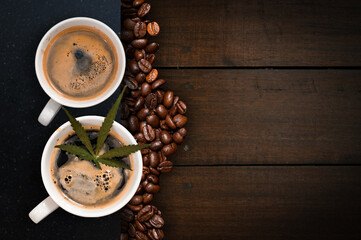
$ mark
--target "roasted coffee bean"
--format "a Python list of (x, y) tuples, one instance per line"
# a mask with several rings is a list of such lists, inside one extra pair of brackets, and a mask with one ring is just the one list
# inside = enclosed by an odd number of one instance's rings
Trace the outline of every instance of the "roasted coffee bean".
[(150, 219), (154, 214), (154, 210), (151, 205), (147, 205), (145, 206), (139, 211), (137, 216), (137, 220), (141, 222), (144, 222)]
[(140, 121), (144, 121), (149, 114), (150, 114), (150, 110), (147, 108), (143, 108), (137, 113), (137, 117), (138, 117)]
[(122, 219), (120, 220), (121, 228), (121, 232), (123, 233), (127, 233), (128, 232), (128, 228), (129, 224), (128, 222)]
[(174, 93), (172, 91), (168, 91), (164, 94), (163, 103), (166, 108), (170, 108), (172, 106), (174, 98)]
[(130, 209), (126, 208), (122, 208), (120, 213), (121, 219), (122, 219), (127, 222), (129, 222), (133, 221), (134, 217), (134, 215), (132, 211)]
[(169, 172), (171, 171), (173, 167), (173, 163), (172, 162), (167, 160), (167, 161), (162, 162), (158, 165), (157, 170), (158, 170), (163, 173)]
[(173, 102), (172, 106), (176, 106), (176, 104), (177, 104), (179, 100), (179, 96), (174, 96), (173, 101)]
[(130, 222), (128, 232), (131, 237), (135, 237), (136, 231), (136, 230), (135, 226), (131, 223)]
[(174, 130), (174, 129), (178, 128), (177, 127), (172, 118), (169, 114), (168, 114), (165, 119), (166, 123), (170, 128)]
[(134, 60), (129, 60), (128, 63), (128, 68), (131, 73), (136, 74), (140, 71), (139, 66), (138, 68), (138, 63)]
[(140, 185), (139, 185), (135, 194), (139, 194), (143, 193), (143, 189), (144, 190), (142, 186)]
[(140, 18), (141, 16), (141, 18), (148, 14), (150, 10), (151, 6), (151, 5), (147, 3), (143, 3), (140, 7), (137, 13)]
[(129, 204), (134, 205), (138, 205), (142, 203), (143, 201), (143, 196), (141, 195), (134, 195), (130, 201), (129, 200)]
[(131, 132), (135, 132), (138, 131), (140, 126), (139, 125), (139, 121), (137, 117), (133, 115), (131, 115), (128, 120), (129, 128), (129, 129)]
[(137, 7), (144, 3), (145, 0), (134, 0), (132, 5), (134, 6), (132, 7)]
[(135, 100), (134, 99), (129, 97), (125, 97), (124, 100), (125, 103), (130, 107), (134, 107), (135, 103)]
[(143, 22), (137, 22), (134, 27), (133, 32), (133, 33), (136, 38), (142, 38), (146, 35), (147, 31), (147, 27), (145, 23)]
[(136, 110), (141, 110), (139, 109), (143, 108), (145, 101), (145, 100), (143, 96), (139, 96), (141, 97), (138, 97), (135, 103), (134, 108)]
[(181, 114), (185, 114), (187, 110), (187, 108), (186, 104), (182, 101), (178, 101), (178, 103), (176, 105), (177, 108), (179, 113)]
[(150, 109), (154, 109), (157, 105), (157, 98), (155, 94), (153, 93), (151, 93), (146, 97), (145, 102), (146, 107), (148, 107)]
[(131, 92), (131, 96), (133, 99), (137, 99), (141, 94), (140, 90), (132, 90)]
[(147, 181), (150, 182), (155, 183), (153, 184), (158, 184), (159, 182), (159, 178), (155, 175), (151, 174), (147, 176)]
[(151, 223), (150, 225), (149, 221), (145, 221), (144, 224), (145, 224), (147, 228), (152, 228)]
[(149, 230), (148, 229), (147, 234), (151, 240), (160, 240), (164, 239), (164, 234), (163, 230), (155, 228), (153, 228)]
[(140, 70), (141, 70), (145, 73), (149, 73), (152, 69), (152, 65), (145, 59), (140, 59), (142, 60), (138, 61), (138, 66)]
[(164, 130), (169, 130), (170, 129), (165, 120), (161, 120), (160, 123), (160, 128)]
[(174, 142), (178, 144), (181, 144), (183, 141), (183, 137), (179, 132), (175, 132), (172, 136)]
[(144, 188), (146, 192), (151, 193), (158, 193), (160, 190), (160, 186), (158, 185), (156, 185), (152, 183), (148, 183)]
[(162, 149), (163, 154), (166, 156), (168, 156), (174, 154), (177, 150), (177, 144), (173, 142), (169, 144), (164, 146)]
[(164, 106), (165, 105), (159, 104), (161, 105), (158, 105), (156, 109), (155, 108), (156, 113), (161, 119), (165, 119), (166, 115), (167, 117), (168, 111)]
[(145, 79), (146, 79), (146, 75), (143, 73), (141, 72), (137, 74), (135, 78), (138, 83), (140, 84), (144, 83)]
[(167, 159), (167, 158), (162, 151), (159, 151), (158, 153), (160, 161), (160, 163), (166, 161)]
[(145, 47), (145, 51), (148, 53), (153, 53), (153, 54), (157, 52), (159, 49), (159, 44), (154, 42), (149, 44)]
[(164, 92), (160, 90), (156, 90), (155, 92), (157, 96), (157, 99), (159, 104), (163, 102), (164, 96)]
[(143, 203), (146, 204), (150, 203), (151, 202), (153, 198), (153, 194), (149, 193), (144, 193), (143, 196)]
[(134, 212), (138, 212), (139, 211), (143, 208), (143, 205), (142, 204), (138, 205), (134, 205), (129, 204), (125, 205), (131, 210)]
[(187, 135), (187, 131), (186, 128), (181, 128), (176, 132), (179, 132), (180, 135), (184, 137)]
[(130, 19), (131, 18), (127, 18), (123, 21), (123, 25), (125, 29), (129, 30), (133, 30), (136, 23), (136, 22)]
[(145, 232), (147, 230), (146, 226), (142, 223), (141, 223), (137, 220), (135, 220), (134, 224), (137, 230), (143, 232)]
[(146, 235), (140, 231), (136, 231), (136, 235), (135, 233), (136, 237), (136, 239), (139, 240), (149, 240), (148, 236)]
[(124, 79), (124, 81), (128, 88), (132, 90), (136, 90), (138, 87), (138, 83), (135, 79), (135, 78), (127, 76), (125, 76)]
[(147, 46), (148, 40), (146, 39), (135, 39), (131, 41), (131, 44), (134, 48), (139, 49), (145, 48)]
[(144, 97), (145, 96), (151, 93), (152, 89), (151, 90), (151, 85), (145, 82), (141, 85), (141, 93)]
[[(143, 165), (145, 166), (149, 166), (150, 164), (149, 155), (144, 155), (143, 158)], [(143, 178), (142, 180), (144, 180)]]
[(150, 173), (155, 175), (158, 176), (160, 175), (160, 172), (156, 169), (150, 166), (149, 165)]
[(134, 37), (133, 31), (131, 30), (123, 30), (121, 33), (121, 40), (124, 42), (128, 43), (133, 41)]
[(187, 117), (183, 115), (179, 114), (175, 116), (174, 115), (173, 121), (176, 125), (178, 128), (182, 128), (187, 122)]
[(153, 141), (155, 138), (155, 133), (152, 127), (148, 124), (146, 124), (142, 129), (142, 131), (146, 140), (149, 141)]
[(120, 113), (121, 119), (127, 119), (129, 116), (129, 108), (127, 104), (123, 102), (122, 101), (120, 109)]
[(157, 167), (157, 166), (159, 163), (159, 157), (157, 152), (150, 152), (149, 154), (150, 166), (154, 167), (153, 168)]
[(159, 128), (160, 124), (160, 120), (159, 120), (158, 116), (157, 116), (154, 114), (150, 115), (146, 117), (146, 122), (154, 128)]
[(161, 79), (157, 79), (159, 80), (154, 81), (151, 86), (153, 90), (158, 88), (167, 82), (165, 81), (167, 80)]
[(152, 64), (155, 62), (155, 54), (152, 53), (148, 55), (146, 59)]
[(154, 214), (150, 220), (149, 221), (152, 226), (156, 228), (162, 228), (164, 225), (164, 221), (162, 217), (157, 214)]
[(148, 23), (147, 27), (147, 31), (151, 36), (155, 36), (159, 34), (160, 30), (160, 28), (157, 22), (152, 22)]
[(169, 115), (172, 116), (176, 115), (177, 113), (177, 107), (175, 105), (171, 105), (173, 106), (169, 109)]
[[(148, 83), (152, 83), (157, 79), (158, 75), (158, 70), (156, 69), (152, 69), (148, 75), (146, 76), (146, 80)], [(153, 90), (153, 87), (152, 88)]]
[(159, 140), (156, 140), (152, 142), (150, 146), (150, 149), (154, 151), (158, 151), (159, 150), (163, 147), (163, 143)]
[(169, 132), (164, 130), (163, 129), (160, 133), (160, 140), (163, 142), (161, 143), (168, 144), (172, 142), (172, 138)]
[(144, 50), (143, 49), (141, 50), (135, 50), (134, 53), (134, 57), (136, 61), (140, 61), (139, 60), (144, 58)]
[[(128, 233), (126, 233), (122, 232), (120, 236), (120, 240), (128, 240), (129, 238), (129, 237)], [(123, 227), (122, 225), (121, 227)]]
[(138, 132), (134, 137), (137, 141), (138, 142), (145, 142), (146, 141), (142, 132)]
[(121, 3), (121, 8), (130, 8), (133, 6), (131, 5), (130, 4), (123, 1)]
[(138, 17), (134, 17), (132, 18), (131, 19), (131, 20), (137, 23), (138, 22), (142, 20)]

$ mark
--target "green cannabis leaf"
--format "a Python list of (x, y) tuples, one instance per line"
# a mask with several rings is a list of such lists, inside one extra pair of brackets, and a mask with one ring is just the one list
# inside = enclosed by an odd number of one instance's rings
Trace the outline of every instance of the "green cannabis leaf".
[(100, 156), (98, 157), (102, 159), (107, 159), (117, 157), (121, 157), (126, 156), (137, 151), (150, 146), (149, 144), (144, 144), (146, 145), (131, 145), (114, 148), (106, 152)]
[(72, 127), (78, 137), (91, 154), (93, 156), (95, 156), (90, 140), (85, 130), (79, 121), (78, 121), (73, 117), (70, 114), (64, 107), (61, 108), (64, 110), (68, 117)]
[(95, 158), (86, 150), (78, 146), (74, 145), (56, 145), (55, 147), (63, 150), (68, 152), (69, 153), (74, 154), (78, 156), (82, 159), (87, 160), (94, 160)]
[(125, 91), (126, 87), (124, 88), (116, 101), (106, 116), (98, 133), (96, 149), (94, 154), (93, 147), (87, 133), (79, 121), (77, 121), (63, 106), (63, 109), (68, 117), (72, 127), (78, 137), (86, 148), (87, 149), (74, 145), (59, 145), (55, 146), (55, 147), (68, 152), (68, 153), (76, 155), (83, 160), (88, 160), (94, 163), (97, 168), (101, 169), (100, 163), (112, 167), (116, 167), (123, 168), (131, 170), (131, 168), (121, 161), (113, 158), (118, 157), (123, 157), (142, 149), (150, 146), (149, 144), (139, 145), (131, 145), (114, 148), (105, 153), (100, 156), (98, 156), (100, 150), (109, 134), (111, 128), (118, 111), (120, 103)]
[(126, 89), (126, 87), (125, 86), (120, 95), (108, 113), (104, 121), (103, 122), (98, 134), (95, 155), (98, 155), (100, 150), (104, 143), (108, 135), (113, 123), (117, 113), (117, 111), (119, 108), (120, 103)]
[(132, 170), (132, 169), (123, 162), (115, 159), (108, 159), (98, 158), (97, 161), (99, 161), (99, 162), (104, 164), (105, 165), (112, 167), (118, 167), (127, 169)]

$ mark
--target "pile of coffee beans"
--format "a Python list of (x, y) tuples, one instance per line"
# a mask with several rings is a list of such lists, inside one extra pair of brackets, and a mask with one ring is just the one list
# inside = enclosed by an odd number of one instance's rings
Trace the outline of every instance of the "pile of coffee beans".
[(157, 69), (152, 66), (156, 58), (155, 54), (159, 49), (159, 44), (150, 39), (158, 35), (160, 30), (158, 23), (145, 19), (152, 6), (144, 0), (122, 0), (122, 26), (121, 39), (127, 56), (127, 67), (123, 82), (128, 88), (121, 105), (121, 124), (127, 128), (132, 133), (139, 144), (150, 144), (149, 148), (141, 150), (143, 161), (143, 169), (142, 180), (134, 196), (125, 208), (121, 210), (121, 239), (147, 239), (156, 240), (164, 238), (164, 233), (162, 229), (164, 221), (159, 210), (154, 206), (150, 204), (155, 194), (160, 191), (160, 174), (172, 171), (173, 163), (169, 159), (177, 150), (187, 133), (185, 126), (188, 120), (186, 116), (187, 106), (173, 91), (168, 91), (163, 89), (166, 80), (159, 77)]

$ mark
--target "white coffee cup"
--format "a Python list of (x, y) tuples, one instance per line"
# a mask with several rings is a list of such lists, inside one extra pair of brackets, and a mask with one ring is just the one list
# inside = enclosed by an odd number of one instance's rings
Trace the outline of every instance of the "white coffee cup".
[[(119, 38), (113, 30), (102, 22), (91, 18), (83, 17), (76, 17), (74, 18), (67, 19), (55, 25), (44, 35), (37, 49), (35, 60), (35, 68), (37, 77), (41, 86), (50, 98), (50, 99), (42, 111), (38, 119), (38, 120), (42, 125), (46, 126), (50, 123), (61, 107), (61, 105), (76, 108), (81, 108), (93, 106), (100, 103), (110, 97), (119, 86), (123, 77), (126, 63), (124, 50)], [(88, 100), (72, 100), (64, 97), (55, 91), (49, 84), (44, 74), (43, 63), (44, 52), (51, 41), (59, 32), (74, 26), (88, 26), (96, 28), (109, 37), (116, 49), (118, 60), (117, 72), (114, 80), (110, 86), (103, 93), (98, 96)]]
[[(29, 213), (29, 217), (36, 223), (40, 222), (43, 219), (59, 207), (75, 215), (85, 217), (99, 217), (111, 214), (117, 211), (126, 205), (134, 195), (140, 183), (141, 179), (143, 166), (141, 153), (138, 151), (132, 154), (133, 162), (132, 168), (133, 176), (124, 184), (126, 184), (123, 188), (122, 197), (110, 205), (103, 208), (84, 208), (73, 203), (66, 199), (59, 191), (53, 182), (51, 174), (51, 158), (54, 150), (54, 146), (57, 145), (58, 141), (64, 138), (72, 129), (70, 122), (66, 122), (54, 132), (47, 142), (42, 155), (41, 164), (41, 169), (42, 179), (49, 196), (39, 204)], [(125, 141), (127, 145), (132, 144), (137, 144), (137, 142), (128, 130), (118, 123), (114, 121), (111, 131), (113, 131)], [(76, 119), (84, 126), (101, 126), (101, 125), (105, 117), (95, 116), (83, 116)]]

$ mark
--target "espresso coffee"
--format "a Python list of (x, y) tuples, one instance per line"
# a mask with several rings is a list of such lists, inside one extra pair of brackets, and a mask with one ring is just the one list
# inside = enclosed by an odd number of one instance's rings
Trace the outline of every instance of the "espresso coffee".
[[(86, 160), (82, 160), (75, 156), (59, 149), (56, 149), (53, 155), (51, 172), (54, 184), (65, 199), (79, 206), (87, 208), (102, 208), (112, 204), (120, 198), (128, 180), (131, 176), (132, 171), (126, 169), (110, 167), (100, 163), (102, 170), (98, 169), (93, 162)], [(110, 149), (124, 145), (114, 133), (111, 133), (106, 140), (99, 154), (101, 154)], [(82, 143), (76, 135), (72, 134), (65, 138), (62, 144), (68, 144), (82, 146)], [(87, 133), (93, 145), (96, 146), (96, 140), (98, 135), (98, 131), (94, 131), (88, 130)], [(131, 159), (129, 156), (117, 160), (123, 161), (126, 164), (131, 167)]]
[(111, 40), (102, 32), (94, 28), (87, 26), (76, 26), (64, 30), (59, 33), (53, 38), (44, 52), (43, 63), (44, 73), (48, 82), (51, 87), (64, 97), (75, 100), (86, 100), (94, 98), (102, 94), (113, 82), (117, 72), (118, 60), (115, 48)]

